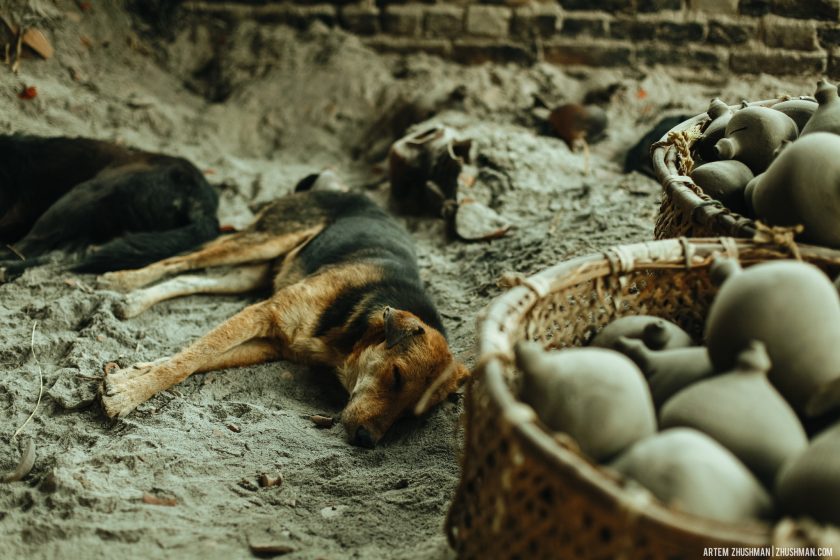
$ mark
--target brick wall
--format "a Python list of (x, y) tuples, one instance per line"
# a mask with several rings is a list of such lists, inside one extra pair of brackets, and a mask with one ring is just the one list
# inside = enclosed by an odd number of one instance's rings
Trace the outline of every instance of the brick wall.
[(840, 0), (570, 0), (544, 1), (515, 0), (395, 2), (383, 1), (344, 2), (239, 0), (231, 2), (206, 1), (185, 3), (191, 11), (231, 17), (246, 17), (304, 27), (317, 20), (358, 34), (371, 47), (388, 52), (424, 51), (466, 63), (546, 61), (563, 65), (629, 66), (672, 65), (688, 69), (732, 70), (741, 73), (763, 72), (782, 75), (823, 74), (840, 79)]

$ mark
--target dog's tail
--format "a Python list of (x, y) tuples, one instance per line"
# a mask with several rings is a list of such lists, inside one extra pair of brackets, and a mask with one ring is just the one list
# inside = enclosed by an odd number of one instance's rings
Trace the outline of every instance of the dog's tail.
[(76, 272), (99, 273), (118, 270), (139, 268), (160, 260), (194, 248), (201, 244), (218, 236), (219, 232), (219, 223), (215, 217), (207, 216), (183, 227), (162, 231), (128, 233), (105, 244), (83, 257), (80, 263), (72, 268)]

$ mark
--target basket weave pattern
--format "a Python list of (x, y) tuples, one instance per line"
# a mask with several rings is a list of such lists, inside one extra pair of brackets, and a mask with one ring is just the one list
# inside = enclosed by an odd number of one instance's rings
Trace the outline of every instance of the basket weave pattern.
[[(653, 146), (651, 155), (654, 171), (663, 188), (660, 207), (655, 223), (654, 234), (656, 239), (662, 239), (684, 237), (715, 237), (720, 236), (752, 238), (756, 231), (756, 224), (753, 220), (731, 211), (704, 193), (691, 179), (680, 172), (680, 163), (677, 151), (668, 139), (671, 133), (688, 131), (698, 125), (706, 126), (710, 118), (704, 113), (682, 123), (673, 129), (658, 143)], [(779, 99), (759, 101), (749, 105), (770, 107), (791, 97), (784, 97)], [(814, 99), (806, 97), (802, 99)]]
[[(701, 557), (705, 546), (768, 546), (774, 539), (771, 527), (759, 524), (734, 527), (678, 513), (657, 503), (648, 493), (621, 488), (621, 483), (579, 454), (573, 442), (561, 441), (542, 428), (531, 409), (514, 399), (518, 373), (512, 363), (512, 347), (521, 339), (539, 340), (552, 349), (585, 345), (598, 330), (617, 317), (632, 314), (651, 314), (670, 319), (698, 337), (716, 289), (709, 278), (708, 267), (715, 253), (736, 254), (744, 265), (770, 259), (789, 258), (787, 250), (729, 238), (661, 241), (616, 247), (600, 255), (592, 255), (565, 262), (532, 277), (494, 301), (480, 327), (480, 366), (466, 393), (466, 436), (461, 482), (447, 518), (447, 533), (460, 558), (604, 558), (642, 558), (651, 560)], [(840, 251), (800, 246), (804, 258), (835, 274), (840, 268)]]

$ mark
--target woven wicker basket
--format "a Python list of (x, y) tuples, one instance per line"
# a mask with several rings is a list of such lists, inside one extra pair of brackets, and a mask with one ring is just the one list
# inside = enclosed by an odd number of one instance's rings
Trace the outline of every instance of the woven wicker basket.
[[(654, 234), (657, 239), (684, 237), (709, 237), (724, 236), (752, 238), (756, 231), (756, 224), (753, 220), (729, 210), (718, 201), (711, 198), (688, 176), (681, 172), (683, 165), (677, 149), (669, 137), (672, 133), (687, 132), (699, 124), (703, 129), (709, 124), (710, 120), (707, 114), (703, 113), (684, 122), (672, 129), (662, 140), (653, 146), (651, 155), (654, 171), (663, 188), (662, 199), (655, 225)], [(769, 107), (792, 98), (784, 97), (779, 99), (759, 101), (749, 105)], [(809, 97), (800, 97), (800, 99), (814, 99)], [(734, 110), (741, 106), (733, 106)]]
[[(519, 373), (511, 363), (513, 345), (522, 339), (539, 340), (552, 349), (585, 345), (597, 331), (617, 317), (632, 314), (651, 314), (673, 320), (698, 337), (716, 288), (709, 279), (709, 263), (716, 252), (737, 256), (744, 265), (771, 259), (790, 258), (788, 249), (729, 238), (688, 240), (683, 238), (614, 247), (602, 253), (569, 260), (526, 279), (492, 302), (479, 328), (480, 358), (475, 377), (468, 386), (466, 400), (466, 436), (460, 484), (445, 523), (451, 545), (463, 559), (519, 558), (526, 559), (638, 558), (651, 560), (702, 557), (704, 547), (763, 546), (790, 540), (791, 535), (763, 524), (731, 526), (676, 512), (658, 503), (646, 491), (632, 491), (540, 426), (532, 410), (513, 397)], [(800, 245), (802, 258), (832, 273), (840, 272), (840, 251)]]

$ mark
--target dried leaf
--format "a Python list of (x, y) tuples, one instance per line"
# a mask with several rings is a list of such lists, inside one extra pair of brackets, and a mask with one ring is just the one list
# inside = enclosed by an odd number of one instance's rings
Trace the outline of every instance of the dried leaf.
[(52, 57), (54, 53), (54, 49), (49, 41), (41, 31), (35, 28), (29, 28), (23, 33), (22, 40), (23, 44), (27, 46), (44, 59), (48, 59)]

